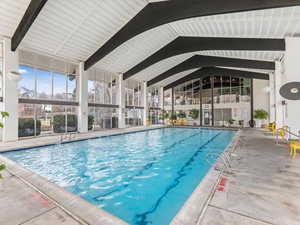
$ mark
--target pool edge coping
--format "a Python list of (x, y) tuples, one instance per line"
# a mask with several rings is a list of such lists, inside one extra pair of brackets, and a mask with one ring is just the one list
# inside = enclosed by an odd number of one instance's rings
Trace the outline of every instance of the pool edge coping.
[[(223, 173), (224, 167), (220, 170), (216, 170), (215, 167), (218, 163), (217, 161), (210, 169), (203, 179), (200, 182), (175, 216), (169, 225), (197, 225), (201, 221), (210, 200), (213, 196), (215, 192), (217, 186)], [(236, 148), (239, 141), (240, 137), (241, 130), (238, 130), (228, 145), (224, 150), (224, 152), (229, 151)]]
[[(81, 223), (91, 225), (97, 224), (108, 225), (128, 225), (128, 223), (104, 210), (101, 209), (91, 203), (59, 186), (58, 185), (35, 173), (15, 162), (5, 157), (0, 154), (0, 161), (7, 165), (7, 170), (13, 175), (20, 179), (24, 183), (30, 186), (41, 194), (43, 195), (72, 217)], [(172, 220), (170, 225), (189, 224), (189, 225), (196, 224), (199, 219), (199, 209), (196, 208), (201, 208), (200, 213), (201, 214), (204, 208), (204, 206), (199, 205), (199, 196), (203, 198), (204, 194), (203, 187), (209, 186), (210, 191), (207, 198), (207, 201), (214, 190), (216, 184), (221, 174), (221, 171), (216, 171), (213, 166), (200, 182), (192, 193)], [(204, 127), (166, 126), (160, 126), (162, 127), (157, 127), (141, 129), (130, 131), (121, 131), (113, 134), (99, 135), (95, 137), (83, 138), (68, 142), (64, 142), (63, 144), (73, 142), (111, 136), (147, 131), (172, 127), (179, 128), (204, 129), (221, 130), (228, 130), (237, 131), (234, 138), (233, 138), (224, 151), (226, 151), (231, 147), (233, 142), (236, 138), (239, 130), (235, 129), (209, 128)], [(17, 151), (34, 148), (58, 144), (56, 143), (52, 143), (30, 147), (23, 147), (0, 152), (1, 153), (13, 151)], [(197, 218), (195, 221), (195, 216), (189, 214), (192, 212), (197, 211)], [(189, 218), (187, 223), (182, 217), (186, 217), (187, 214)], [(197, 199), (197, 204), (193, 204), (196, 202), (192, 199)]]

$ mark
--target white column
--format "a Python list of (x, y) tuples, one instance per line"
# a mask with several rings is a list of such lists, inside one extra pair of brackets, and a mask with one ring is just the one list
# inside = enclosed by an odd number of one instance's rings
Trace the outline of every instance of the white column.
[[(3, 96), (2, 111), (9, 112), (9, 117), (4, 120), (4, 126), (2, 134), (2, 140), (5, 142), (10, 141), (14, 141), (18, 140), (18, 93), (17, 84), (21, 77), (18, 75), (19, 65), (18, 51), (12, 52), (11, 49), (11, 39), (5, 38), (3, 42)], [(10, 74), (15, 72), (15, 75)]]
[(78, 91), (79, 97), (78, 117), (78, 131), (82, 133), (87, 132), (88, 132), (88, 74), (85, 70), (84, 72), (84, 62), (80, 62), (79, 67), (79, 83), (78, 88), (79, 86), (79, 93)]
[(276, 116), (275, 99), (275, 82), (274, 73), (270, 73), (272, 74), (269, 74), (269, 122), (274, 122), (276, 119), (275, 114)]
[(121, 128), (125, 128), (126, 124), (125, 126), (125, 83), (123, 79), (123, 74), (121, 74), (119, 75), (118, 90), (118, 102), (119, 106), (118, 115), (118, 127)]
[(276, 61), (275, 64), (275, 89), (274, 87), (275, 93), (275, 105), (276, 111), (275, 109), (276, 124), (277, 128), (281, 128), (284, 124), (284, 118), (283, 107), (282, 103), (283, 99), (280, 94), (279, 92), (280, 88), (282, 85), (282, 73), (283, 67), (282, 69), (282, 64), (280, 61)]
[[(300, 38), (296, 37), (298, 38), (286, 38), (286, 51), (284, 61), (284, 74), (283, 78), (284, 83), (295, 82), (300, 82), (300, 78), (299, 71), (300, 66), (299, 62), (300, 56)], [(285, 122), (287, 126), (289, 126), (294, 133), (298, 133), (300, 129), (300, 121), (299, 117), (300, 113), (300, 100), (286, 100), (286, 104), (288, 104), (284, 107), (285, 111), (286, 120)], [(299, 88), (298, 91), (300, 91)]]
[(143, 105), (144, 109), (143, 114), (143, 123), (145, 127), (147, 125), (148, 115), (148, 98), (147, 98), (148, 96), (147, 89), (148, 91), (147, 86), (147, 82), (144, 82), (143, 85)]
[(159, 92), (160, 96), (159, 95), (160, 106), (161, 110), (163, 110), (164, 106), (164, 88), (162, 87), (161, 86), (159, 90), (161, 91)]

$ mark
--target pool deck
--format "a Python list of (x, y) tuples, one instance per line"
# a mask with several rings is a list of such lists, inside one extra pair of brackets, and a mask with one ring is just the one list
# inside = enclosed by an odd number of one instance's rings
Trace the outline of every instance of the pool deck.
[[(294, 160), (289, 157), (288, 148), (285, 144), (276, 145), (272, 137), (261, 130), (245, 129), (240, 132), (240, 141), (231, 162), (233, 174), (225, 173), (221, 175), (213, 168), (197, 188), (203, 192), (207, 186), (213, 190), (206, 190), (205, 202), (203, 202), (201, 196), (193, 194), (188, 201), (193, 202), (192, 209), (198, 213), (197, 218), (188, 223), (176, 216), (172, 224), (181, 225), (300, 225), (300, 154)], [(30, 225), (84, 225), (88, 224), (92, 225), (105, 224), (117, 225), (126, 224), (122, 221), (101, 210), (78, 197), (52, 184), (25, 169), (21, 169), (13, 163), (7, 163), (8, 170), (4, 172), (4, 179), (0, 183), (0, 225), (15, 225), (19, 224)], [(0, 144), (0, 151), (6, 151), (10, 149), (24, 148), (39, 145), (51, 144), (59, 142), (59, 137), (42, 137), (33, 139), (26, 139), (15, 142)], [(144, 130), (149, 128), (142, 127), (81, 134), (77, 135), (76, 139), (81, 139)], [(184, 213), (187, 218), (195, 215)], [(216, 184), (217, 176), (220, 176)], [(66, 197), (70, 200), (65, 202)], [(157, 128), (162, 126), (152, 127)]]
[(288, 146), (283, 143), (276, 145), (271, 135), (262, 130), (246, 129), (241, 132), (242, 145), (237, 149), (236, 156), (232, 159), (233, 174), (229, 175), (224, 174), (225, 187), (219, 186), (208, 203), (207, 207), (202, 218), (198, 221), (197, 225), (300, 225), (300, 155), (297, 155), (296, 159), (290, 159)]

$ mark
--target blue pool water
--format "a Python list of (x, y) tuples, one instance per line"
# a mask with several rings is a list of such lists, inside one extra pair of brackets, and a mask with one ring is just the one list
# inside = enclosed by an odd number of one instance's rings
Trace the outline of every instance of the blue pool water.
[(169, 128), (92, 139), (70, 143), (4, 153), (3, 155), (19, 163), (64, 188), (133, 225), (168, 225), (211, 167), (204, 158), (208, 151), (223, 151), (231, 140), (235, 133), (234, 131), (226, 131), (202, 129)]

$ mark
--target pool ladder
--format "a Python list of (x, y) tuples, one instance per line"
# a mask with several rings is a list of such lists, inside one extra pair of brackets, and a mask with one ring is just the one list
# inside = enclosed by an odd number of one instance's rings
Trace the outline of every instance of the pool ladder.
[(63, 143), (65, 140), (68, 141), (70, 141), (74, 139), (75, 137), (76, 139), (76, 134), (78, 133), (72, 132), (68, 133), (66, 133), (60, 136), (59, 144)]
[[(226, 152), (219, 153), (221, 152), (219, 151), (210, 151), (210, 152), (206, 154), (206, 161), (217, 170), (222, 170), (223, 168), (220, 168), (219, 166), (220, 162), (224, 167), (224, 172), (231, 173), (233, 172), (232, 169), (230, 162), (230, 153)], [(211, 159), (214, 161), (213, 163), (211, 160)]]
[[(217, 170), (222, 170), (227, 173), (229, 174), (233, 174), (233, 170), (231, 164), (231, 160), (232, 156), (236, 156), (234, 153), (237, 147), (242, 148), (244, 144), (242, 137), (240, 137), (236, 143), (230, 144), (232, 145), (228, 148), (229, 149), (224, 151), (222, 150), (217, 150), (211, 151), (206, 154), (206, 161)], [(223, 168), (219, 168), (220, 162), (223, 166)], [(213, 162), (209, 159), (213, 159), (214, 162)]]

